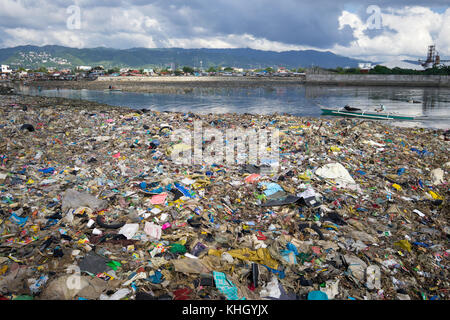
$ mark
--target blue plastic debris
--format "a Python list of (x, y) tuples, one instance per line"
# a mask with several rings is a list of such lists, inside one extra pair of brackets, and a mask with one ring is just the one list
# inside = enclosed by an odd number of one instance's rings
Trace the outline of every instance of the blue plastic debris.
[(191, 198), (195, 198), (194, 197), (190, 192), (188, 189), (184, 188), (181, 184), (177, 183), (175, 183), (175, 187), (180, 191), (182, 192), (184, 196)]
[(245, 297), (239, 298), (238, 294), (238, 290), (236, 286), (229, 280), (227, 278), (225, 274), (221, 272), (219, 272), (213, 271), (213, 276), (215, 284), (218, 290), (226, 296), (227, 300), (243, 300), (247, 299)]
[(295, 255), (298, 255), (299, 253), (297, 249), (293, 244), (289, 242), (288, 244), (287, 242), (287, 249), (294, 252)]
[(40, 169), (38, 171), (45, 174), (53, 174), (55, 172), (55, 168), (51, 167), (48, 168)]
[(308, 293), (308, 300), (328, 300), (328, 298), (327, 294), (321, 291), (312, 291)]
[(273, 269), (265, 265), (262, 265), (265, 267), (271, 272), (275, 274), (278, 274), (279, 278), (281, 279), (285, 278), (285, 274), (283, 270), (279, 270)]
[(161, 272), (159, 271), (155, 271), (154, 275), (149, 276), (146, 280), (147, 280), (155, 284), (158, 284), (162, 282), (162, 278), (163, 276)]
[(426, 149), (420, 150), (416, 148), (411, 148), (410, 150), (415, 152), (420, 156), (432, 156), (435, 155), (431, 152), (428, 152)]
[(279, 191), (283, 191), (283, 190), (277, 183), (269, 182), (261, 182), (257, 185), (260, 187), (265, 187), (264, 194), (267, 196), (274, 194)]
[(23, 218), (18, 216), (14, 213), (12, 213), (9, 219), (9, 220), (18, 225), (22, 227), (25, 225), (28, 219), (28, 217)]
[(425, 247), (429, 247), (431, 246), (427, 244), (422, 242), (413, 242), (414, 245)]

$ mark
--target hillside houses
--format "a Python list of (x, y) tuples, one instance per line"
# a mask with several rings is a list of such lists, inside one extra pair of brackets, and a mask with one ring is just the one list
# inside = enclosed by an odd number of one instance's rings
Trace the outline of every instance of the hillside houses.
[(78, 66), (71, 69), (64, 67), (59, 68), (53, 67), (46, 68), (42, 67), (37, 70), (33, 70), (16, 67), (12, 69), (7, 65), (2, 65), (0, 74), (2, 79), (21, 80), (31, 81), (36, 80), (95, 80), (100, 77), (137, 77), (160, 76), (191, 76), (195, 77), (214, 76), (236, 77), (253, 76), (273, 76), (284, 77), (299, 76), (299, 73), (291, 71), (284, 67), (260, 69), (251, 69), (247, 70), (239, 67), (210, 67), (207, 72), (202, 69), (194, 68), (186, 66), (182, 68), (179, 67), (174, 70), (166, 66), (160, 69), (152, 68), (139, 69), (126, 67), (118, 68), (106, 69), (102, 66)]

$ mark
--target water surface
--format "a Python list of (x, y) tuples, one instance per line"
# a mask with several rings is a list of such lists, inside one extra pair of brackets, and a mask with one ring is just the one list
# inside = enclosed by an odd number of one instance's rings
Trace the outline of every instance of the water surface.
[[(181, 94), (114, 92), (105, 91), (58, 89), (41, 90), (32, 87), (22, 86), (18, 89), (24, 94), (87, 100), (117, 106), (129, 107), (135, 109), (147, 109), (163, 111), (193, 112), (202, 114), (211, 113), (251, 113), (256, 114), (287, 113), (300, 116), (321, 117), (321, 111), (319, 105), (330, 107), (341, 107), (348, 105), (371, 110), (383, 103), (389, 111), (410, 115), (416, 115), (434, 117), (431, 121), (391, 121), (395, 125), (411, 127), (413, 126), (449, 129), (450, 125), (450, 88), (419, 88), (359, 86), (333, 86), (299, 85), (297, 86), (283, 86), (247, 88), (194, 88), (191, 93)], [(412, 103), (413, 99), (420, 103)]]

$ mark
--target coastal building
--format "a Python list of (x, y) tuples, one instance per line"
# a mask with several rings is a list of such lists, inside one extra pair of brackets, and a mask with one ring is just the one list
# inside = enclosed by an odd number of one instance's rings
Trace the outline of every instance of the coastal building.
[(27, 78), (28, 76), (28, 72), (26, 71), (19, 71), (17, 74), (18, 77), (21, 78)]
[(167, 66), (167, 70), (171, 72), (175, 71), (176, 69), (176, 64), (173, 62), (169, 63)]
[(92, 70), (92, 67), (88, 66), (78, 66), (77, 69), (81, 71), (88, 71)]
[(384, 66), (390, 69), (399, 68), (404, 69), (408, 69), (415, 70), (419, 71), (425, 69), (419, 64), (415, 64), (400, 60), (391, 60), (379, 64), (382, 66)]
[(1, 65), (1, 73), (4, 74), (8, 74), (12, 73), (12, 71), (9, 66), (10, 65)]
[(360, 63), (358, 64), (358, 68), (359, 68), (361, 73), (368, 73), (373, 67), (374, 66), (370, 63)]
[(143, 69), (143, 74), (150, 75), (154, 74), (154, 70), (152, 69)]

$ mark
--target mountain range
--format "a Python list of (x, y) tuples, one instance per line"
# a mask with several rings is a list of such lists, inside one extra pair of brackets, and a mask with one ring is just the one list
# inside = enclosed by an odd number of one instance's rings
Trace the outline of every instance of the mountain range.
[(153, 49), (145, 48), (117, 49), (103, 47), (82, 49), (51, 45), (45, 46), (27, 46), (0, 49), (0, 64), (9, 64), (12, 68), (19, 67), (36, 69), (42, 66), (48, 67), (71, 68), (78, 66), (96, 66), (101, 65), (106, 68), (119, 67), (143, 68), (175, 66), (180, 67), (186, 66), (207, 68), (213, 66), (252, 68), (280, 67), (293, 68), (317, 66), (324, 68), (349, 67), (357, 67), (359, 62), (368, 62), (334, 54), (329, 51), (324, 52), (313, 50), (287, 51), (281, 52), (257, 50), (248, 48), (226, 49), (207, 49), (157, 48)]

